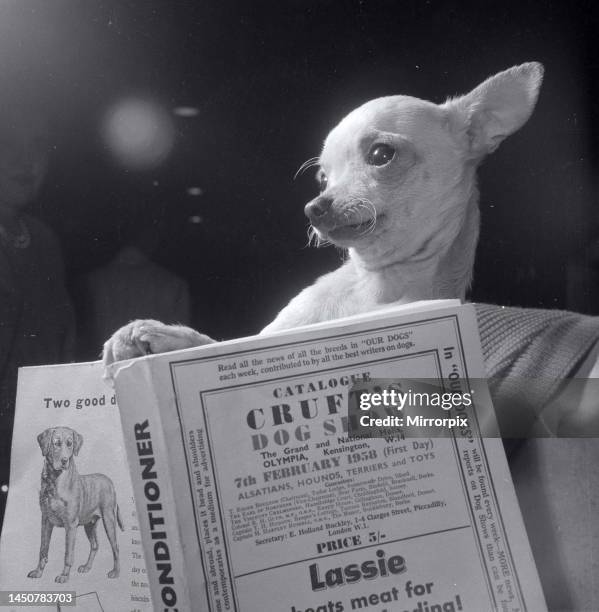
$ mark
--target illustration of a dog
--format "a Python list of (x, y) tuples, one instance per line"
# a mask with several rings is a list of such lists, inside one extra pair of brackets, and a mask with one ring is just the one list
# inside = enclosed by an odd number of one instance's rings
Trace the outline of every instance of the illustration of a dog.
[[(261, 333), (267, 333), (366, 312), (388, 303), (407, 303), (423, 299), (464, 298), (471, 281), (480, 223), (476, 171), (484, 157), (495, 150), (503, 140), (524, 125), (534, 110), (543, 76), (543, 65), (532, 61), (495, 74), (467, 94), (439, 104), (403, 95), (375, 98), (350, 113), (329, 133), (320, 156), (306, 162), (302, 168), (317, 166), (320, 194), (304, 207), (316, 239), (348, 250), (348, 257), (340, 268), (322, 277), (298, 294)], [(106, 366), (115, 361), (191, 347), (215, 341), (188, 327), (167, 325), (151, 320), (136, 320), (116, 331), (104, 346), (103, 360)]]
[(31, 578), (40, 578), (48, 559), (48, 553), (52, 532), (55, 526), (64, 528), (66, 537), (64, 564), (64, 570), (54, 580), (59, 583), (67, 582), (73, 562), (74, 550), (78, 525), (83, 525), (90, 544), (88, 561), (77, 569), (82, 573), (90, 571), (98, 549), (98, 543), (96, 531), (97, 522), (101, 518), (112, 549), (114, 564), (113, 569), (108, 572), (108, 578), (117, 578), (120, 571), (116, 524), (124, 531), (113, 483), (110, 478), (100, 473), (81, 475), (77, 471), (74, 458), (80, 451), (84, 437), (69, 427), (55, 427), (47, 429), (38, 435), (37, 439), (44, 458), (39, 498), (42, 518), (41, 525), (41, 542), (38, 566), (27, 575)]

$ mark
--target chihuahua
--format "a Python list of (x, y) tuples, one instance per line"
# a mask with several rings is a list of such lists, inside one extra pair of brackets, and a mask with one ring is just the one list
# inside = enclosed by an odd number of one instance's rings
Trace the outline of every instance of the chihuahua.
[[(476, 171), (483, 158), (526, 122), (534, 109), (543, 77), (543, 65), (532, 61), (493, 75), (469, 93), (439, 105), (413, 97), (400, 95), (373, 99), (350, 113), (329, 133), (320, 156), (306, 165), (319, 165), (317, 179), (321, 193), (304, 207), (317, 242), (328, 242), (348, 251), (348, 258), (337, 270), (325, 275), (296, 296), (261, 333), (266, 333), (365, 312), (390, 302), (405, 303), (423, 299), (464, 298), (471, 281), (479, 228), (479, 215)], [(210, 338), (187, 327), (166, 325), (157, 321), (137, 320), (121, 328), (104, 344), (104, 363), (215, 342)]]

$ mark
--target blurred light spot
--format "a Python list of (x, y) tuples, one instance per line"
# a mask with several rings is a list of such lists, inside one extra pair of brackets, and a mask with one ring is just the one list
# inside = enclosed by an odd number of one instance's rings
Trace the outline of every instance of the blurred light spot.
[(141, 170), (155, 167), (165, 160), (171, 151), (174, 143), (175, 129), (171, 118), (164, 108), (151, 101), (137, 98), (130, 98), (118, 102), (108, 110), (104, 120), (103, 129), (103, 137), (109, 149), (121, 164), (127, 168)]
[(187, 118), (196, 116), (199, 114), (199, 110), (197, 107), (185, 106), (180, 106), (173, 109), (173, 113), (178, 116)]
[(201, 187), (190, 187), (186, 190), (188, 195), (193, 196), (200, 196), (204, 193)]
[(197, 215), (194, 215), (189, 217), (189, 222), (192, 224), (199, 224), (203, 222), (203, 218), (201, 216)]
[(7, 493), (8, 491), (8, 486), (5, 484), (1, 486), (0, 489), (2, 493)]

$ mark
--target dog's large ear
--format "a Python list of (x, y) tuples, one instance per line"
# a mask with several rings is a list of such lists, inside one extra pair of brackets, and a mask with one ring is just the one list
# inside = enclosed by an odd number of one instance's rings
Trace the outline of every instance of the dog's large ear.
[(76, 431), (72, 429), (71, 429), (73, 436), (73, 451), (76, 456), (78, 455), (79, 451), (80, 450), (83, 443), (83, 436), (81, 435)]
[(48, 428), (37, 436), (37, 440), (41, 450), (43, 457), (47, 456), (51, 439), (52, 438), (53, 428)]
[(450, 119), (453, 128), (465, 133), (468, 142), (469, 154), (474, 158), (479, 158), (494, 151), (505, 138), (522, 127), (532, 114), (537, 100), (544, 72), (542, 64), (535, 62), (530, 62), (508, 69), (489, 78), (465, 96), (449, 100), (442, 106), (450, 112)]

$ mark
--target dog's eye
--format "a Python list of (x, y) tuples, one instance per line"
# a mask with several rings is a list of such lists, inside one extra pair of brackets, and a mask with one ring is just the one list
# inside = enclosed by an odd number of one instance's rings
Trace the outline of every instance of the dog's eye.
[(382, 166), (390, 162), (393, 158), (395, 154), (395, 150), (390, 146), (386, 144), (380, 144), (380, 143), (372, 146), (368, 154), (367, 161), (368, 165)]
[(72, 441), (69, 439), (66, 444), (70, 447), (72, 445)]
[(323, 192), (327, 187), (328, 181), (327, 177), (325, 173), (321, 171), (318, 175), (317, 179), (319, 186), (320, 192)]

